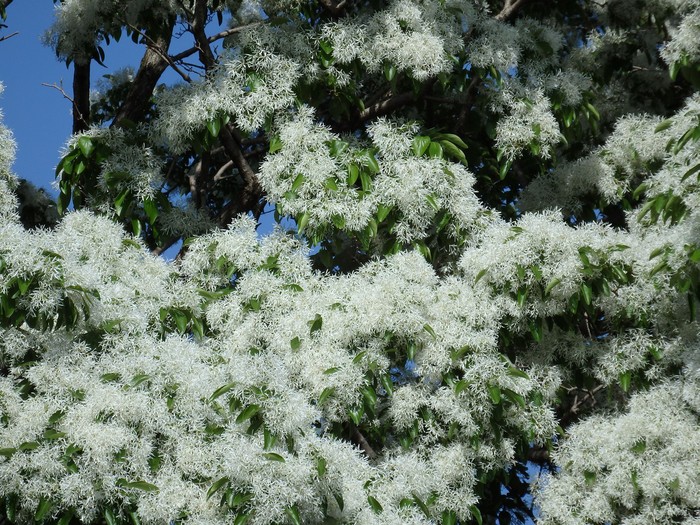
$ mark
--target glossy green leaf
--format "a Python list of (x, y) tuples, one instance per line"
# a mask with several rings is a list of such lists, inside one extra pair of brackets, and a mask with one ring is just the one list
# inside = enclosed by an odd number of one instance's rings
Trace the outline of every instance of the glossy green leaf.
[(215, 493), (228, 485), (230, 481), (228, 477), (222, 477), (212, 484), (208, 490), (206, 496), (207, 500), (211, 498)]

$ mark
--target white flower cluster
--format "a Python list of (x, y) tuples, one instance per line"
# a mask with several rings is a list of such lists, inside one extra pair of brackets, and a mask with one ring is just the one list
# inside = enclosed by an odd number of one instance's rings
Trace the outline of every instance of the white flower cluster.
[(354, 20), (350, 19), (324, 25), (321, 30), (322, 37), (330, 42), (333, 48), (333, 57), (339, 64), (348, 64), (357, 59), (371, 71), (380, 71), (384, 63), (394, 65), (398, 71), (405, 71), (417, 80), (425, 80), (443, 72), (450, 72), (454, 66), (448, 55), (458, 53), (463, 47), (462, 39), (466, 24), (466, 16), (472, 12), (473, 8), (460, 1), (442, 2), (435, 1), (395, 0), (387, 8), (366, 19)]
[(700, 508), (700, 424), (696, 396), (694, 404), (682, 394), (685, 389), (697, 392), (700, 387), (695, 381), (679, 379), (654, 387), (648, 391), (633, 396), (624, 415), (616, 417), (594, 416), (573, 427), (555, 454), (555, 460), (562, 470), (540, 482), (541, 495), (537, 501), (542, 514), (538, 522), (544, 525), (619, 523), (626, 525), (645, 525), (651, 523), (681, 523), (689, 525), (697, 523), (697, 514), (691, 510)]
[[(0, 221), (5, 221), (10, 220), (15, 216), (17, 203), (15, 195), (12, 191), (16, 185), (16, 178), (11, 171), (11, 167), (14, 160), (16, 145), (13, 138), (12, 132), (4, 126), (2, 121), (3, 117), (2, 111), (0, 109)], [(0, 81), (0, 94), (2, 94), (4, 87)]]
[(448, 210), (456, 220), (455, 226), (465, 231), (473, 227), (482, 209), (472, 187), (474, 178), (462, 165), (431, 157), (416, 157), (410, 147), (417, 131), (414, 125), (397, 123), (380, 118), (368, 127), (368, 133), (376, 149), (377, 173), (365, 176), (370, 180), (371, 188), (363, 184), (363, 192), (356, 187), (358, 181), (350, 182), (349, 175), (355, 170), (367, 170), (370, 159), (367, 146), (350, 137), (339, 137), (323, 126), (313, 122), (313, 115), (309, 108), (301, 108), (295, 117), (280, 126), (279, 136), (282, 146), (280, 151), (267, 157), (260, 170), (260, 181), (271, 201), (277, 203), (285, 214), (308, 214), (308, 224), (311, 229), (322, 231), (328, 224), (342, 224), (346, 230), (359, 231), (366, 227), (380, 206), (398, 211), (398, 217), (393, 231), (400, 241), (409, 242), (422, 238), (440, 208)]
[(502, 151), (505, 157), (512, 160), (519, 156), (523, 150), (529, 146), (533, 153), (544, 158), (550, 158), (554, 146), (559, 143), (561, 136), (558, 123), (551, 110), (551, 103), (541, 89), (526, 89), (524, 93), (522, 87), (518, 86), (515, 90), (504, 89), (499, 95), (509, 114), (500, 118), (496, 127), (496, 147)]
[[(695, 64), (700, 58), (700, 9), (696, 8), (683, 16), (677, 27), (672, 30), (671, 35), (671, 39), (664, 47), (661, 52), (661, 55), (666, 62), (670, 66), (677, 62), (689, 64)], [(692, 5), (692, 1), (687, 4)]]
[[(401, 499), (417, 497), (426, 502), (434, 493), (433, 513), (451, 510), (466, 520), (475, 501), (475, 469), (502, 468), (513, 460), (515, 439), (545, 440), (554, 433), (555, 421), (547, 405), (506, 405), (504, 439), (492, 437), (490, 389), (499, 388), (520, 400), (535, 394), (548, 401), (554, 393), (551, 380), (533, 368), (530, 376), (511, 373), (512, 366), (500, 358), (495, 345), (500, 312), (488, 295), (457, 279), (442, 282), (418, 253), (401, 254), (366, 266), (355, 274), (337, 277), (313, 273), (299, 244), (280, 231), (258, 242), (252, 219), (236, 220), (229, 230), (201, 237), (193, 243), (178, 270), (178, 280), (167, 265), (124, 242), (119, 226), (83, 212), (69, 214), (56, 231), (26, 232), (13, 223), (2, 225), (3, 285), (19, 277), (34, 281), (23, 308), (55, 316), (62, 294), (89, 290), (85, 313), (72, 330), (41, 331), (25, 326), (7, 331), (0, 348), (1, 361), (11, 373), (0, 381), (0, 438), (7, 454), (0, 458), (0, 495), (18, 493), (20, 515), (34, 511), (38, 499), (51, 496), (53, 516), (72, 508), (83, 521), (95, 520), (103, 507), (137, 510), (144, 524), (186, 517), (189, 523), (226, 523), (218, 498), (206, 498), (207, 489), (223, 477), (234, 491), (249, 494), (250, 523), (266, 524), (280, 521), (292, 506), (311, 522), (320, 520), (323, 501), (328, 500), (331, 514), (340, 519), (368, 523), (424, 522), (418, 509), (401, 507)], [(414, 444), (405, 449), (392, 440), (372, 466), (349, 442), (340, 442), (326, 433), (327, 426), (347, 420), (348, 411), (359, 410), (369, 387), (379, 396), (377, 412), (358, 417), (407, 432), (416, 424), (421, 429)], [(172, 335), (162, 340), (156, 335), (163, 309), (205, 316), (213, 337), (197, 341)], [(410, 382), (397, 384), (392, 397), (382, 390), (377, 378), (393, 373), (391, 367), (406, 360), (411, 346), (416, 365)], [(435, 387), (435, 379), (458, 369), (467, 388)], [(278, 443), (270, 445), (260, 432), (247, 432), (256, 417)], [(25, 378), (34, 389), (27, 400), (16, 389)], [(218, 290), (233, 277), (234, 291), (218, 296)], [(379, 516), (368, 504), (369, 495), (385, 509)], [(87, 337), (94, 329), (103, 334), (97, 346)], [(27, 354), (42, 356), (39, 362), (22, 365)], [(206, 305), (195, 289), (198, 285), (208, 291)]]
[(165, 142), (172, 151), (180, 153), (192, 147), (192, 138), (206, 129), (206, 124), (216, 118), (233, 117), (237, 126), (248, 133), (261, 129), (267, 117), (292, 105), (294, 101), (293, 89), (300, 75), (299, 65), (295, 61), (273, 53), (263, 48), (258, 48), (250, 53), (239, 56), (226, 56), (210, 79), (189, 85), (181, 85), (161, 92), (158, 96), (159, 115), (150, 126), (155, 142)]
[(172, 1), (140, 0), (66, 0), (56, 4), (54, 23), (44, 39), (53, 46), (62, 57), (83, 59), (91, 56), (94, 47), (102, 41), (105, 35), (120, 34), (123, 26), (131, 25), (141, 28), (140, 19), (146, 12), (152, 21), (160, 19), (164, 21), (177, 12), (179, 2)]
[(547, 208), (559, 208), (567, 215), (581, 210), (581, 199), (594, 194), (600, 197), (604, 204), (616, 203), (627, 191), (633, 191), (642, 178), (651, 174), (654, 162), (664, 159), (666, 152), (665, 146), (670, 136), (670, 132), (654, 133), (656, 127), (661, 119), (643, 115), (639, 116), (629, 115), (618, 120), (614, 130), (607, 139), (605, 144), (589, 155), (570, 162), (562, 162), (553, 172), (535, 179), (526, 189), (519, 204), (521, 209), (529, 211)]

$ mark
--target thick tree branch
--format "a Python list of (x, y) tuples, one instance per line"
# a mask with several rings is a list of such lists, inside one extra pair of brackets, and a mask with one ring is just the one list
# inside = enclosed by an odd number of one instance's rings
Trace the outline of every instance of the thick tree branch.
[(365, 437), (353, 423), (350, 423), (351, 438), (364, 452), (368, 459), (372, 460), (377, 458), (377, 454), (372, 447)]
[(415, 100), (416, 97), (413, 91), (409, 91), (392, 97), (388, 99), (384, 100), (364, 109), (359, 115), (359, 121), (364, 122), (378, 116), (387, 114), (394, 110), (407, 104)]
[(236, 166), (244, 183), (241, 194), (238, 199), (231, 202), (222, 213), (220, 217), (220, 223), (225, 226), (236, 215), (240, 213), (252, 210), (257, 218), (262, 210), (259, 204), (262, 193), (262, 189), (255, 173), (250, 166), (233, 133), (229, 126), (225, 126), (221, 130), (219, 137), (224, 148), (227, 154)]
[(208, 14), (208, 4), (207, 0), (196, 0), (194, 12), (194, 18), (191, 23), (191, 28), (196, 42), (196, 46), (199, 53), (200, 60), (207, 71), (211, 70), (216, 64), (216, 58), (210, 47), (208, 39), (206, 35), (205, 30)]
[(142, 120), (148, 110), (151, 97), (158, 81), (168, 65), (168, 61), (164, 58), (167, 54), (172, 36), (172, 31), (175, 21), (174, 19), (169, 22), (169, 26), (163, 30), (160, 34), (146, 50), (133, 83), (124, 103), (117, 113), (111, 126), (119, 126), (126, 120), (137, 122)]
[(167, 42), (165, 46), (162, 37), (155, 41), (148, 35), (136, 27), (130, 24), (127, 24), (132, 30), (141, 35), (145, 42), (147, 47), (152, 50), (164, 60), (166, 61), (171, 68), (187, 82), (191, 83), (192, 79), (180, 69), (175, 61), (167, 52), (171, 38), (171, 31), (167, 37)]
[(74, 64), (73, 89), (73, 121), (72, 130), (73, 134), (83, 132), (89, 128), (90, 108), (89, 93), (90, 95), (90, 70), (91, 60), (89, 59), (75, 59)]

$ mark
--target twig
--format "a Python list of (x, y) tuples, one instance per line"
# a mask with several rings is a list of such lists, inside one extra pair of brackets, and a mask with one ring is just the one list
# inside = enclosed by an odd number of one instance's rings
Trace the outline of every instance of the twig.
[(53, 83), (54, 84), (43, 83), (40, 85), (47, 87), (55, 89), (59, 91), (65, 99), (67, 99), (72, 105), (74, 109), (77, 113), (79, 118), (84, 121), (84, 118), (80, 112), (78, 107), (76, 103), (72, 97), (65, 91), (62, 85), (62, 80), (59, 84)]
[(10, 38), (19, 34), (19, 31), (16, 31), (12, 33), (11, 34), (0, 37), (0, 42), (2, 42)]

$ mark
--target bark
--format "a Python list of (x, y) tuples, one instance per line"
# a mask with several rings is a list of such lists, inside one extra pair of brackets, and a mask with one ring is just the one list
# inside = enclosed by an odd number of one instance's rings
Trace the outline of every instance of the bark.
[(169, 64), (163, 56), (167, 56), (175, 20), (171, 20), (169, 27), (165, 28), (158, 37), (153, 40), (153, 44), (147, 49), (141, 61), (140, 66), (129, 93), (124, 103), (115, 116), (112, 126), (120, 126), (126, 121), (138, 122), (143, 119), (149, 108), (150, 100), (158, 81)]
[(74, 61), (73, 92), (73, 121), (72, 130), (73, 134), (83, 132), (89, 128), (90, 103), (89, 99), (90, 89), (90, 71), (91, 59), (82, 59)]

